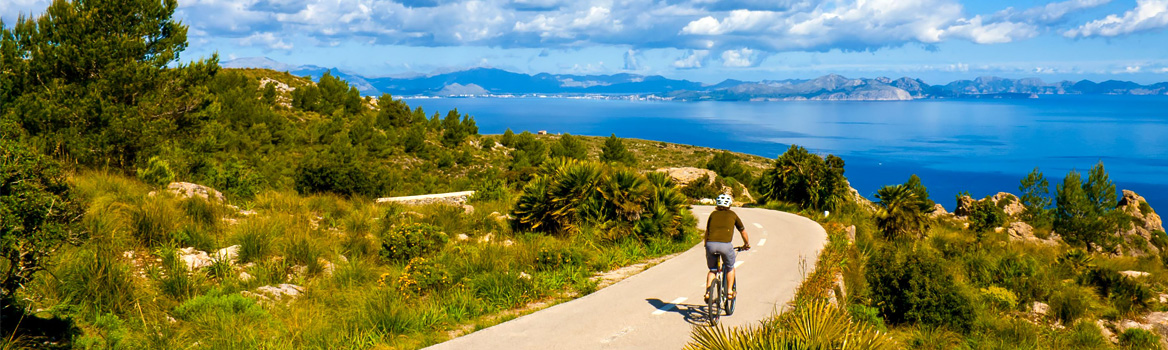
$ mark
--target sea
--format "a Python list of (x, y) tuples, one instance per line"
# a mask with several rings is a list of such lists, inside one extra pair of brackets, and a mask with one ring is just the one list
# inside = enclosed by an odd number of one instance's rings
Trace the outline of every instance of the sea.
[(1168, 96), (1086, 95), (1043, 95), (1033, 99), (958, 99), (898, 101), (854, 101), (692, 102), (589, 99), (575, 98), (431, 98), (406, 100), (412, 107), (421, 106), (429, 114), (454, 109), (474, 117), (482, 134), (501, 134), (508, 128), (516, 132), (545, 130), (550, 133), (637, 138), (723, 149), (774, 158), (795, 144), (821, 155), (833, 154), (845, 159), (845, 176), (860, 193), (870, 198), (883, 186), (904, 183), (913, 173), (919, 176), (933, 200), (952, 211), (957, 194), (967, 192), (976, 198), (1001, 192), (1019, 193), (1020, 180), (1037, 167), (1049, 181), (1052, 198), (1056, 187), (1072, 169), (1083, 175), (1101, 161), (1118, 190), (1129, 189), (1145, 197), (1155, 209), (1168, 202)]

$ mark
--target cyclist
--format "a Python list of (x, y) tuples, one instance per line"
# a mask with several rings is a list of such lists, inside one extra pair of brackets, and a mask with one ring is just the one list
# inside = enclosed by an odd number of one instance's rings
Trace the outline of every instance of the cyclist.
[[(706, 251), (707, 265), (709, 269), (706, 281), (706, 290), (708, 291), (712, 280), (716, 277), (718, 258), (715, 254), (721, 255), (723, 269), (728, 286), (733, 286), (735, 281), (735, 267), (736, 251), (732, 244), (735, 227), (740, 231), (744, 244), (741, 249), (745, 250), (750, 249), (748, 235), (742, 222), (735, 212), (729, 209), (732, 203), (732, 197), (727, 194), (722, 194), (716, 198), (716, 208), (708, 217), (704, 240)], [(734, 289), (727, 292), (727, 296), (732, 299), (736, 297)], [(707, 301), (711, 297), (708, 293), (704, 296)]]

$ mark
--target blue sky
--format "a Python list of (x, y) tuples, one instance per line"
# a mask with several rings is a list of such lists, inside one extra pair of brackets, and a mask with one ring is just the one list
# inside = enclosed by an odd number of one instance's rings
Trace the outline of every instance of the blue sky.
[[(1037, 77), (1047, 81), (1120, 79), (1146, 83), (1168, 80), (1168, 0), (1077, 0), (1055, 1), (1019, 0), (768, 0), (494, 0), (472, 1), (428, 0), (179, 0), (178, 16), (190, 29), (186, 61), (218, 52), (222, 58), (265, 57), (291, 64), (316, 64), (369, 76), (415, 75), (490, 66), (525, 73), (613, 74), (617, 73), (652, 74), (712, 83), (728, 78), (746, 80), (808, 78), (835, 72), (849, 77), (914, 76), (933, 84), (988, 75), (1016, 78)], [(38, 13), (48, 6), (45, 0), (0, 0), (0, 17), (11, 24), (19, 14)]]

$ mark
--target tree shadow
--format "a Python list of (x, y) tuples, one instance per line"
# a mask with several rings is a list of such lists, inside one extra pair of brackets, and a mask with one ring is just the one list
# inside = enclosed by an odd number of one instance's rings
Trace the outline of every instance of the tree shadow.
[(674, 304), (668, 303), (656, 298), (645, 300), (655, 309), (660, 310), (664, 310), (668, 313), (673, 313), (681, 315), (686, 322), (695, 325), (705, 326), (710, 324), (710, 313), (706, 305), (688, 304)]
[(25, 314), (23, 310), (10, 299), (6, 298), (0, 298), (0, 334), (4, 339), (0, 341), (5, 346), (14, 346), (18, 348), (26, 347), (48, 349), (68, 349), (72, 348), (70, 340), (75, 336), (80, 334), (80, 330), (73, 323), (71, 319), (56, 317), (47, 319), (32, 315)]

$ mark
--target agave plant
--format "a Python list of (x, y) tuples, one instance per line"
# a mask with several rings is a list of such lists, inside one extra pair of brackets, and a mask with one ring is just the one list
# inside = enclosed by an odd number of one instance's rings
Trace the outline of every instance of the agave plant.
[(795, 305), (793, 310), (786, 312), (764, 322), (761, 327), (750, 327), (739, 329), (728, 329), (721, 326), (711, 327), (694, 327), (691, 343), (685, 347), (689, 350), (783, 349), (828, 349), (837, 350), (860, 349), (892, 349), (894, 344), (888, 337), (866, 324), (853, 322), (848, 312), (821, 298)]

